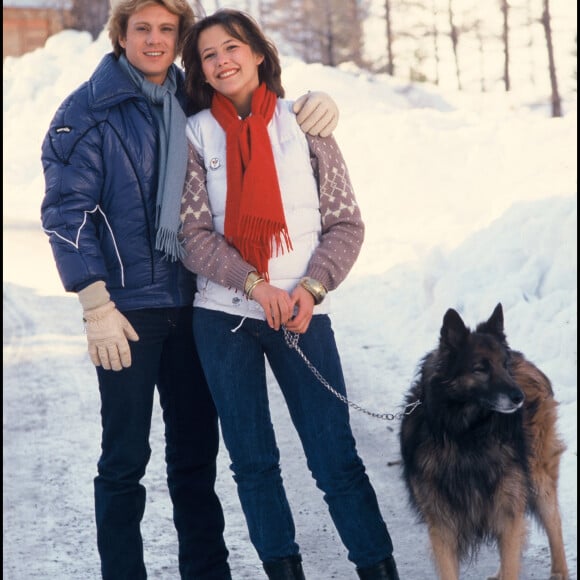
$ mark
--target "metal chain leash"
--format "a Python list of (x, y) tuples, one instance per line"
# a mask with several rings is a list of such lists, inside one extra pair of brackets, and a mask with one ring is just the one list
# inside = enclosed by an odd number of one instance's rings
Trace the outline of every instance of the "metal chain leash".
[(305, 363), (310, 370), (323, 386), (341, 401), (354, 409), (372, 417), (385, 420), (401, 419), (402, 417), (411, 413), (422, 403), (418, 400), (405, 406), (403, 411), (395, 413), (379, 413), (368, 410), (361, 406), (347, 399), (345, 396), (338, 392), (330, 385), (306, 356), (298, 345), (299, 335), (300, 334), (289, 332), (284, 325), (282, 328), (285, 340), (289, 348), (295, 350)]

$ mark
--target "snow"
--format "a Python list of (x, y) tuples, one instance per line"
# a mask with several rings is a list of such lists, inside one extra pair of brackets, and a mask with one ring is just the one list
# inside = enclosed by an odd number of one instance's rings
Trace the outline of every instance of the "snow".
[[(559, 405), (559, 430), (568, 447), (562, 458), (559, 494), (571, 578), (576, 578), (577, 548), (577, 164), (576, 94), (564, 95), (564, 118), (550, 118), (547, 95), (459, 94), (363, 73), (349, 67), (334, 69), (283, 58), (283, 80), (289, 98), (311, 89), (328, 91), (339, 104), (341, 115), (336, 137), (346, 158), (367, 228), (363, 251), (348, 279), (332, 294), (333, 321), (351, 400), (371, 412), (398, 413), (421, 356), (436, 345), (443, 315), (449, 306), (458, 309), (469, 326), (488, 318), (498, 301), (503, 304), (507, 337), (512, 347), (522, 351), (551, 378)], [(40, 230), (39, 209), (44, 190), (39, 147), (53, 113), (64, 97), (87, 77), (110, 45), (104, 33), (94, 44), (87, 33), (66, 31), (50, 38), (44, 48), (4, 62), (4, 476), (4, 579), (74, 580), (100, 578), (93, 517), (93, 484), (100, 447), (99, 399), (96, 376), (87, 354), (78, 300), (61, 289), (47, 238)], [(410, 511), (400, 472), (398, 440), (399, 419), (382, 420), (351, 409), (353, 430), (392, 536), (401, 578), (412, 580), (434, 578), (426, 530)], [(357, 577), (328, 514), (321, 492), (315, 487), (282, 398), (272, 378), (270, 385), (273, 415), (282, 455), (282, 469), (295, 520), (307, 578), (317, 580), (353, 580)], [(151, 433), (152, 457), (144, 482), (149, 493), (143, 531), (149, 577), (162, 580), (177, 578), (177, 548), (164, 472), (162, 419), (157, 404)], [(219, 457), (218, 491), (226, 514), (226, 536), (234, 578), (254, 580), (265, 576), (248, 536), (223, 445)], [(533, 523), (523, 558), (522, 580), (547, 578), (550, 555), (545, 534)], [(462, 569), (463, 580), (479, 579), (496, 571), (497, 553), (484, 548), (476, 562)]]

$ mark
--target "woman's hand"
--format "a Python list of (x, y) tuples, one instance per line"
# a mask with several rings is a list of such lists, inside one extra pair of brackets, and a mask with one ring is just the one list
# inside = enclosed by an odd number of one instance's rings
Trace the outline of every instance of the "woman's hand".
[(307, 290), (300, 285), (298, 285), (291, 294), (294, 315), (285, 325), (289, 331), (302, 334), (307, 331), (313, 315), (314, 305), (314, 298)]
[(251, 298), (260, 304), (264, 311), (268, 325), (276, 331), (280, 329), (282, 325), (286, 325), (291, 318), (293, 313), (294, 304), (290, 296), (286, 291), (274, 286), (267, 282), (263, 281), (256, 285), (251, 294)]

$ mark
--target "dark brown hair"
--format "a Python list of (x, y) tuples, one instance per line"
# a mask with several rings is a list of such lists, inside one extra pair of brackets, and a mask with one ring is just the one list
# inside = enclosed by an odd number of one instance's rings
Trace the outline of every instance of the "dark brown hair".
[(184, 41), (182, 53), (182, 64), (185, 71), (185, 90), (188, 98), (187, 113), (191, 114), (210, 107), (214, 90), (205, 80), (198, 44), (200, 34), (205, 30), (216, 25), (222, 26), (228, 34), (245, 44), (249, 45), (254, 53), (264, 57), (263, 61), (258, 68), (259, 80), (267, 85), (278, 97), (283, 98), (285, 94), (281, 81), (281, 67), (277, 49), (264, 35), (257, 23), (252, 17), (241, 11), (230, 9), (220, 9), (213, 14), (202, 19), (195, 23), (187, 33)]

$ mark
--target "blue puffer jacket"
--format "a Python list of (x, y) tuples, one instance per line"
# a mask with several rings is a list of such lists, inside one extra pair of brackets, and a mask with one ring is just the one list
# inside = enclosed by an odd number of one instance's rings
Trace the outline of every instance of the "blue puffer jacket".
[[(104, 57), (89, 80), (70, 95), (56, 112), (42, 146), (42, 157), (46, 186), (46, 192), (41, 208), (42, 225), (49, 237), (60, 276), (66, 291), (77, 292), (98, 279), (105, 282), (112, 299), (120, 310), (190, 305), (193, 301), (195, 278), (181, 263), (167, 261), (161, 252), (154, 249), (158, 146), (157, 127), (148, 103), (110, 53)], [(178, 97), (183, 96), (183, 80), (181, 75)]]

